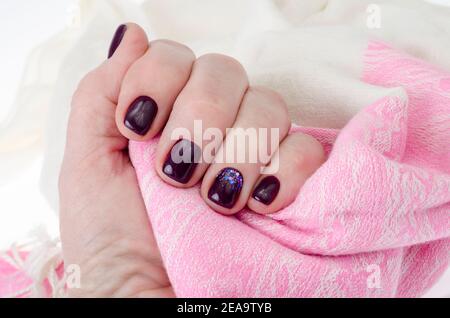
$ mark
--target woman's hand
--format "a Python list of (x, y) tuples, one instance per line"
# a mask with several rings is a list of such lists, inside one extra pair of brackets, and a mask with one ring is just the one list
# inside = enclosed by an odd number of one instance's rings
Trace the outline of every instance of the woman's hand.
[[(208, 205), (219, 213), (230, 215), (238, 212), (246, 206), (257, 213), (273, 213), (287, 206), (293, 201), (304, 182), (324, 161), (322, 146), (312, 137), (299, 133), (288, 135), (291, 123), (284, 101), (278, 94), (266, 88), (250, 87), (245, 70), (236, 60), (220, 54), (207, 54), (197, 59), (190, 49), (176, 42), (160, 40), (148, 43), (144, 31), (137, 25), (130, 24), (119, 27), (112, 42), (109, 59), (82, 80), (73, 98), (65, 156), (60, 178), (61, 216), (61, 234), (65, 263), (81, 265), (82, 288), (71, 294), (83, 296), (172, 296), (173, 292), (163, 266), (140, 193), (135, 173), (126, 152), (128, 140), (145, 141), (162, 132), (156, 155), (156, 171), (164, 181), (176, 187), (187, 188), (202, 182), (200, 194)], [(204, 131), (214, 129), (220, 137), (210, 140), (202, 139)], [(267, 168), (275, 154), (278, 158), (276, 167)], [(201, 122), (202, 128), (198, 137), (195, 127), (195, 121)], [(234, 144), (235, 138), (244, 137), (244, 144)], [(178, 136), (177, 131), (188, 132), (188, 136)], [(207, 149), (213, 153), (203, 153)], [(229, 158), (230, 149), (233, 156)]]
[(148, 40), (143, 30), (138, 26), (129, 24), (123, 40), (120, 54), (115, 60), (109, 59), (85, 77), (80, 84), (73, 98), (68, 130), (66, 150), (60, 177), (60, 225), (65, 265), (76, 264), (81, 267), (81, 288), (69, 290), (69, 296), (94, 297), (138, 297), (168, 297), (174, 295), (161, 260), (160, 254), (149, 222), (134, 170), (126, 152), (128, 139), (121, 135), (115, 123), (115, 111), (122, 81), (128, 69), (148, 48)]

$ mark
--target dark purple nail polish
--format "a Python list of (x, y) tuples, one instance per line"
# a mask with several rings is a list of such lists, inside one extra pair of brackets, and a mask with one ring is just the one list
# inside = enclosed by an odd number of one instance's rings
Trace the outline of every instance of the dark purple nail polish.
[(124, 122), (125, 126), (137, 134), (144, 136), (149, 130), (153, 121), (156, 116), (158, 111), (158, 107), (156, 103), (152, 98), (145, 96), (141, 96), (134, 101), (130, 106), (125, 117)]
[(111, 42), (108, 55), (108, 59), (112, 57), (119, 46), (124, 36), (127, 29), (127, 27), (124, 23), (117, 28), (117, 29)]
[(210, 189), (208, 193), (208, 198), (215, 203), (226, 208), (232, 208), (238, 200), (243, 184), (243, 177), (241, 173), (237, 170), (233, 168), (225, 168), (219, 173)]
[(280, 186), (280, 181), (274, 176), (268, 176), (263, 178), (259, 184), (255, 189), (252, 196), (256, 200), (266, 205), (270, 205), (274, 200), (279, 192)]
[(196, 167), (201, 157), (201, 149), (194, 143), (190, 141), (185, 139), (181, 139), (174, 145), (169, 153), (163, 166), (163, 171), (167, 176), (176, 181), (180, 183), (184, 184), (188, 183), (193, 174)]

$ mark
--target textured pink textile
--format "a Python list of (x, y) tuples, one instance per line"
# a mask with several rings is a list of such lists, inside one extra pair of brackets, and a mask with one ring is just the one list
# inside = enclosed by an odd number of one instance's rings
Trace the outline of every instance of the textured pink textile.
[(24, 259), (27, 256), (23, 253), (18, 254), (20, 255), (15, 255), (10, 251), (6, 253), (6, 257), (0, 258), (0, 297), (4, 298), (9, 296), (9, 298), (14, 297), (18, 298), (29, 297), (31, 294), (31, 287), (33, 282), (31, 278), (18, 266), (14, 260), (16, 258)]
[[(53, 272), (48, 274), (47, 278), (44, 278), (40, 281), (33, 281), (33, 279), (26, 270), (30, 264), (26, 264), (30, 257), (30, 253), (16, 248), (16, 252), (9, 251), (0, 258), (0, 298), (26, 298), (38, 296), (52, 297), (56, 291), (50, 280), (62, 280), (64, 276), (64, 266), (62, 261), (52, 265), (55, 266), (47, 270)], [(64, 281), (62, 284), (64, 290)]]
[[(432, 285), (448, 266), (450, 246), (450, 74), (438, 70), (424, 62), (399, 53), (380, 43), (371, 43), (366, 55), (366, 69), (363, 80), (374, 85), (388, 87), (404, 87), (409, 101), (394, 97), (386, 97), (367, 107), (353, 118), (341, 131), (299, 127), (293, 128), (313, 135), (323, 144), (329, 156), (327, 161), (307, 182), (292, 205), (280, 212), (270, 216), (260, 216), (244, 210), (235, 217), (225, 217), (214, 212), (200, 199), (198, 187), (186, 190), (174, 188), (162, 182), (155, 172), (153, 162), (157, 139), (147, 143), (130, 143), (130, 152), (146, 205), (167, 270), (177, 296), (200, 297), (324, 297), (407, 297), (420, 296)], [(0, 260), (0, 296), (14, 295), (32, 282), (26, 275)]]
[(130, 144), (130, 152), (153, 227), (171, 281), (177, 296), (200, 297), (216, 296), (225, 297), (282, 297), (341, 296), (366, 297), (419, 296), (430, 287), (447, 267), (450, 247), (450, 76), (419, 60), (401, 54), (379, 43), (372, 43), (368, 50), (364, 80), (378, 86), (403, 87), (407, 93), (408, 102), (396, 97), (386, 97), (367, 107), (353, 118), (341, 131), (318, 129), (294, 128), (308, 133), (319, 139), (327, 149), (334, 143), (326, 163), (308, 180), (291, 206), (271, 216), (261, 216), (245, 210), (235, 217), (226, 217), (213, 212), (200, 198), (198, 187), (187, 190), (174, 188), (162, 182), (155, 172), (153, 162), (157, 141)]

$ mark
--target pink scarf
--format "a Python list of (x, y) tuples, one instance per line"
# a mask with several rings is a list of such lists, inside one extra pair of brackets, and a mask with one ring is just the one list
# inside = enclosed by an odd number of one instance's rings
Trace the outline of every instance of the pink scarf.
[[(294, 127), (294, 131), (303, 131), (317, 138), (328, 152), (328, 160), (306, 183), (292, 205), (273, 215), (263, 216), (244, 210), (235, 217), (225, 217), (210, 210), (200, 197), (198, 187), (186, 190), (174, 188), (164, 183), (155, 173), (153, 164), (157, 139), (147, 143), (130, 143), (130, 152), (151, 222), (171, 281), (177, 296), (186, 297), (414, 297), (422, 295), (439, 277), (448, 266), (450, 246), (450, 75), (422, 61), (400, 53), (380, 43), (372, 42), (366, 53), (366, 70), (363, 76), (365, 82), (382, 87), (404, 87), (406, 98), (386, 97), (368, 106), (358, 114), (341, 130)], [(0, 295), (22, 288), (20, 284), (9, 279), (11, 273), (0, 266)]]

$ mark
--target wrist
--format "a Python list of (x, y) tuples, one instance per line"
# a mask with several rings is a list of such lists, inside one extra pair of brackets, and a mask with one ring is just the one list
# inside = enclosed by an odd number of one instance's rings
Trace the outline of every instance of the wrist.
[(118, 240), (90, 250), (83, 260), (78, 265), (80, 269), (81, 283), (80, 288), (68, 289), (68, 293), (69, 297), (85, 297), (89, 298), (96, 297), (165, 297), (171, 294), (170, 284), (165, 274), (165, 270), (161, 262), (157, 257), (149, 257), (150, 254), (142, 244), (125, 240)]

